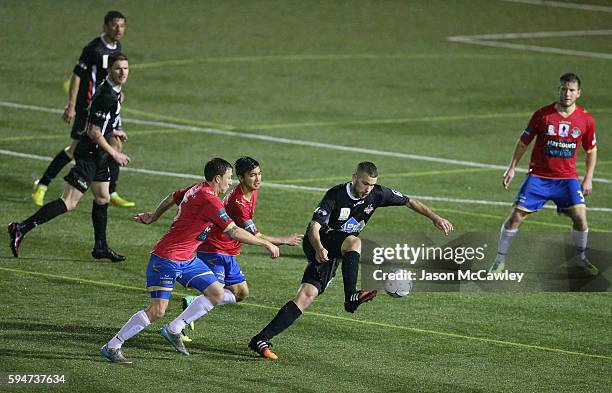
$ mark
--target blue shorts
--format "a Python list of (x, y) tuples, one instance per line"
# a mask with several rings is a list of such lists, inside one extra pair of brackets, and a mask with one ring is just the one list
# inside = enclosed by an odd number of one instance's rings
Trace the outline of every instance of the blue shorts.
[(160, 298), (170, 300), (174, 286), (174, 282), (177, 281), (185, 287), (190, 287), (202, 292), (210, 285), (217, 281), (214, 274), (199, 258), (195, 257), (191, 260), (186, 262), (174, 262), (151, 254), (146, 274), (146, 287), (149, 292), (151, 298)]
[(585, 206), (585, 202), (580, 183), (575, 178), (569, 179), (548, 179), (532, 175), (528, 175), (524, 181), (517, 195), (514, 203), (515, 207), (523, 211), (529, 212), (533, 212), (541, 209), (548, 200), (552, 200), (556, 204), (558, 212), (562, 212), (571, 207), (576, 206)]
[(245, 281), (246, 279), (241, 270), (234, 256), (230, 256), (216, 253), (198, 252), (197, 255), (214, 273), (216, 275), (216, 279), (223, 285), (228, 286), (238, 284)]

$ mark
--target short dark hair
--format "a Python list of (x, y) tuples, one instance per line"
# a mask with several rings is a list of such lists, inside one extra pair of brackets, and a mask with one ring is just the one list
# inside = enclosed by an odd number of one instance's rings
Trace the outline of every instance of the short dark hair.
[(565, 83), (576, 82), (578, 86), (579, 90), (581, 87), (581, 81), (579, 77), (576, 74), (572, 73), (564, 73), (560, 78), (560, 85), (562, 85)]
[(237, 176), (243, 176), (247, 173), (260, 166), (257, 160), (247, 156), (243, 156), (236, 160), (234, 165)]
[(358, 164), (356, 171), (356, 173), (362, 172), (367, 174), (371, 177), (376, 178), (378, 177), (378, 173), (377, 168), (374, 163), (366, 161), (363, 161)]
[(120, 12), (115, 10), (112, 10), (107, 12), (104, 18), (104, 24), (107, 25), (114, 19), (122, 19), (126, 20), (125, 16)]
[(126, 55), (121, 52), (117, 52), (112, 54), (109, 56), (109, 68), (117, 61), (128, 61), (128, 59)]
[(232, 168), (232, 165), (227, 161), (221, 158), (214, 158), (206, 163), (204, 170), (205, 179), (208, 181), (212, 181), (216, 175), (223, 176), (227, 171), (227, 170)]

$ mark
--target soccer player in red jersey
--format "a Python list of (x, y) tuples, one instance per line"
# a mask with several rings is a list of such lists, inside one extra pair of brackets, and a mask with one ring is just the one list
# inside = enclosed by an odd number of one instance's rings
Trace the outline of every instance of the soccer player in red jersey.
[[(536, 138), (535, 146), (532, 151), (528, 174), (517, 195), (512, 212), (502, 226), (496, 258), (490, 269), (491, 272), (500, 272), (504, 270), (507, 251), (518, 232), (519, 226), (528, 215), (542, 208), (547, 201), (551, 200), (555, 202), (558, 212), (566, 214), (573, 220), (572, 235), (576, 245), (577, 252), (576, 263), (588, 274), (594, 276), (598, 274), (598, 270), (586, 257), (588, 230), (585, 199), (592, 191), (592, 181), (596, 163), (597, 152), (594, 120), (590, 113), (575, 103), (581, 95), (581, 82), (578, 76), (569, 72), (560, 77), (559, 98), (557, 102), (543, 107), (535, 112), (516, 145), (510, 164), (503, 177), (503, 186), (507, 190), (515, 174), (515, 169), (531, 141)], [(581, 144), (586, 153), (585, 174), (580, 184), (576, 168), (577, 152)]]
[[(275, 237), (263, 234), (259, 231), (254, 222), (254, 211), (257, 203), (262, 174), (258, 161), (250, 157), (241, 157), (235, 163), (234, 167), (240, 184), (230, 193), (226, 195), (223, 202), (228, 215), (237, 225), (255, 236), (266, 240), (278, 246), (283, 245), (296, 246), (300, 244), (303, 236), (297, 233), (281, 237)], [(246, 280), (235, 257), (240, 254), (242, 243), (230, 238), (218, 227), (213, 227), (206, 240), (198, 247), (197, 255), (215, 274), (219, 282), (224, 285), (225, 296), (221, 304), (233, 303), (248, 299), (249, 289)], [(183, 306), (184, 310), (192, 302), (192, 296), (183, 297)], [(191, 341), (187, 336), (183, 335), (183, 341)]]
[(152, 249), (147, 272), (147, 289), (150, 293), (151, 300), (148, 308), (135, 313), (113, 338), (101, 348), (100, 353), (109, 360), (116, 363), (132, 363), (125, 358), (121, 349), (123, 343), (140, 332), (152, 322), (164, 316), (176, 281), (187, 287), (195, 288), (201, 293), (181, 315), (159, 331), (179, 352), (189, 355), (181, 339), (181, 332), (187, 324), (201, 317), (216, 305), (222, 302), (225, 294), (223, 287), (216, 279), (215, 274), (194, 254), (199, 245), (205, 240), (214, 226), (219, 227), (229, 237), (238, 241), (264, 247), (269, 251), (272, 258), (277, 258), (279, 254), (278, 247), (266, 240), (256, 237), (236, 225), (228, 215), (219, 196), (227, 191), (231, 184), (232, 168), (230, 163), (217, 157), (207, 163), (204, 170), (206, 181), (191, 187), (186, 191), (181, 190), (169, 195), (160, 203), (155, 212), (140, 213), (133, 218), (137, 221), (147, 224), (154, 222), (174, 204), (178, 194), (182, 195), (178, 211), (169, 230)]

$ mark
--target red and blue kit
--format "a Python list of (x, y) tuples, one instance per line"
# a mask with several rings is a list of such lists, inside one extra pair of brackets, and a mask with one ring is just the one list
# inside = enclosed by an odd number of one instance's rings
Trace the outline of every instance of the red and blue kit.
[[(239, 184), (233, 191), (224, 198), (223, 202), (227, 213), (232, 220), (240, 227), (244, 229), (253, 235), (257, 235), (258, 231), (253, 220), (255, 207), (257, 203), (258, 193), (257, 189), (252, 192), (250, 201), (245, 197)], [(241, 243), (228, 237), (220, 228), (214, 227), (209, 234), (206, 241), (198, 248), (198, 252), (212, 253), (233, 256), (240, 254)]]
[(211, 186), (206, 183), (199, 183), (190, 187), (178, 190), (173, 193), (174, 202), (179, 205), (179, 209), (169, 230), (152, 249), (152, 253), (165, 259), (178, 262), (191, 260), (200, 244), (205, 240), (213, 229), (225, 230), (233, 221), (228, 215), (222, 202), (214, 192)]
[(596, 149), (595, 124), (593, 118), (588, 112), (578, 105), (573, 113), (567, 117), (562, 116), (556, 109), (554, 103), (539, 109), (534, 113), (527, 127), (521, 137), (521, 141), (527, 145), (536, 137), (536, 141), (532, 152), (529, 170), (530, 174), (541, 177), (557, 179), (577, 178), (576, 163), (577, 151), (581, 144), (586, 152)]

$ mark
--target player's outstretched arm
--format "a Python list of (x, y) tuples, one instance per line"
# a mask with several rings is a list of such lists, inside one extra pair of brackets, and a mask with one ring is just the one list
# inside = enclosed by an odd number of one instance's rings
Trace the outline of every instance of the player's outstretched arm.
[(278, 246), (283, 245), (293, 246), (297, 246), (301, 244), (303, 237), (303, 235), (296, 233), (286, 236), (282, 237), (278, 237), (270, 236), (259, 233), (256, 236), (260, 237)]
[(584, 196), (587, 196), (591, 194), (593, 189), (592, 182), (593, 177), (597, 159), (597, 152), (596, 148), (595, 148), (586, 153), (585, 164), (585, 174), (583, 178), (582, 184), (581, 184)]
[(235, 223), (231, 222), (224, 231), (227, 236), (242, 243), (259, 246), (266, 248), (269, 252), (272, 259), (278, 258), (279, 254), (279, 248), (275, 245), (268, 241), (260, 237), (255, 236), (243, 229), (238, 227)]
[(515, 174), (515, 170), (520, 160), (524, 154), (527, 149), (527, 145), (525, 144), (519, 139), (517, 142), (511, 161), (508, 167), (503, 176), (503, 187), (507, 190)]
[(172, 194), (167, 195), (159, 204), (155, 211), (156, 212), (147, 212), (139, 213), (133, 216), (133, 220), (139, 223), (146, 224), (150, 224), (154, 222), (166, 212), (171, 206), (176, 205), (173, 199)]
[(438, 215), (431, 209), (421, 202), (412, 198), (407, 202), (406, 206), (418, 213), (429, 218), (437, 229), (444, 231), (447, 236), (454, 229), (453, 225), (447, 220)]
[(329, 261), (328, 255), (328, 251), (324, 247), (321, 241), (319, 231), (321, 227), (321, 224), (315, 221), (311, 221), (308, 227), (307, 234), (310, 242), (316, 252), (315, 257), (316, 261), (320, 263), (327, 262)]

